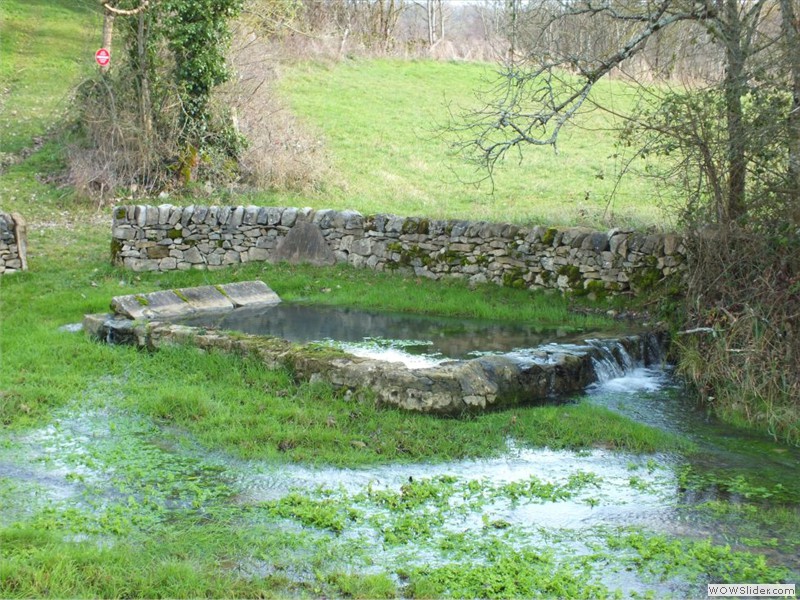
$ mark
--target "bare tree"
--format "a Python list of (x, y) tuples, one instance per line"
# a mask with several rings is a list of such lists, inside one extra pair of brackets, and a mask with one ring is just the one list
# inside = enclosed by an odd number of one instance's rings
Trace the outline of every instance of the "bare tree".
[[(543, 0), (526, 6), (516, 18), (510, 35), (521, 38), (514, 46), (526, 59), (508, 61), (484, 108), (466, 115), (454, 128), (458, 135), (458, 147), (486, 168), (489, 176), (499, 159), (509, 151), (528, 145), (556, 147), (562, 129), (581, 109), (598, 81), (629, 64), (659, 36), (682, 27), (703, 27), (715, 44), (721, 48), (721, 80), (717, 84), (724, 98), (725, 154), (724, 190), (716, 212), (720, 223), (727, 224), (743, 216), (747, 210), (748, 128), (745, 118), (745, 99), (754, 76), (747, 67), (754, 58), (775, 45), (776, 39), (762, 32), (763, 14), (773, 5), (767, 0), (664, 0), (642, 3), (625, 0), (580, 0), (573, 2)], [(797, 32), (797, 20), (790, 15), (784, 18), (784, 30)], [(794, 153), (796, 174), (800, 174), (800, 147)], [(588, 19), (606, 26), (588, 28)], [(788, 8), (797, 0), (783, 0)], [(600, 28), (607, 32), (605, 36), (595, 35)], [(800, 128), (794, 131), (800, 142)]]
[(445, 32), (445, 25), (446, 15), (443, 0), (425, 0), (425, 2), (416, 1), (414, 4), (425, 11), (424, 19), (427, 27), (427, 40), (428, 48), (432, 49), (444, 38)]
[[(102, 47), (106, 49), (111, 53), (112, 47), (114, 23), (116, 16), (133, 16), (141, 13), (149, 6), (149, 0), (141, 0), (140, 4), (137, 8), (131, 9), (123, 9), (115, 7), (113, 2), (105, 0), (98, 0), (99, 4), (104, 8), (104, 17), (102, 39)], [(101, 66), (101, 72), (105, 72), (109, 69), (110, 64)]]

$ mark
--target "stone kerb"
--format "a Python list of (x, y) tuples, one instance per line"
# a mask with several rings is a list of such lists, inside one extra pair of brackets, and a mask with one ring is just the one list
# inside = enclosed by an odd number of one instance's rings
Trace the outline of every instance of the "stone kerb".
[(0, 211), (0, 275), (27, 270), (27, 232), (26, 223), (23, 217), (17, 213), (8, 214)]
[(611, 294), (643, 291), (665, 278), (685, 271), (685, 249), (678, 235), (642, 234), (628, 230), (614, 229), (603, 232), (584, 228), (524, 227), (511, 224), (453, 220), (439, 220), (383, 214), (364, 216), (355, 211), (317, 210), (279, 207), (159, 206), (120, 206), (113, 210), (113, 262), (134, 270), (215, 269), (251, 261), (292, 260), (314, 262), (312, 258), (278, 250), (287, 234), (297, 226), (318, 231), (328, 248), (322, 247), (325, 262), (345, 262), (357, 267), (404, 272), (436, 280), (445, 277), (465, 278), (474, 284), (489, 282), (519, 288), (548, 288), (584, 294)]

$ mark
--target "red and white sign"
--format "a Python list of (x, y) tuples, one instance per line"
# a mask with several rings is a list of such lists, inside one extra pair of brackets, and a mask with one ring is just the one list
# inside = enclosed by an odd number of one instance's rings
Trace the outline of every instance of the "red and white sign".
[(95, 55), (96, 62), (102, 67), (108, 66), (111, 58), (110, 53), (106, 48), (100, 48)]

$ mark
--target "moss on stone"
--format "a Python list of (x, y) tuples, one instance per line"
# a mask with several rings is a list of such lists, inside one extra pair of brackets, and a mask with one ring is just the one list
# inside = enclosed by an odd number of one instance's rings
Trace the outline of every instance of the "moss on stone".
[(525, 289), (527, 285), (523, 277), (523, 270), (517, 267), (505, 271), (502, 277), (503, 286), (518, 289)]
[(631, 278), (631, 284), (638, 292), (650, 292), (661, 281), (662, 277), (661, 271), (655, 267), (646, 267), (638, 270)]
[(184, 302), (188, 303), (189, 301), (188, 297), (185, 294), (184, 295), (180, 289), (174, 289), (173, 291), (177, 297), (181, 299)]
[(558, 269), (558, 274), (567, 277), (569, 288), (577, 288), (582, 281), (581, 271), (579, 267), (575, 265), (564, 265)]
[(542, 243), (545, 245), (551, 245), (553, 242), (558, 232), (557, 228), (552, 227), (548, 228), (542, 236)]
[(118, 220), (122, 220), (127, 218), (127, 211), (125, 207), (119, 207), (115, 209), (114, 218)]
[(119, 254), (122, 252), (123, 244), (121, 241), (112, 237), (110, 251), (111, 249), (111, 256), (112, 264), (117, 262), (119, 258)]
[(167, 237), (170, 239), (174, 240), (182, 237), (182, 235), (181, 231), (176, 228), (172, 228), (174, 229), (170, 229), (167, 233)]
[(415, 219), (411, 218), (406, 219), (402, 226), (401, 231), (404, 234), (413, 234), (418, 232), (418, 228), (419, 224)]

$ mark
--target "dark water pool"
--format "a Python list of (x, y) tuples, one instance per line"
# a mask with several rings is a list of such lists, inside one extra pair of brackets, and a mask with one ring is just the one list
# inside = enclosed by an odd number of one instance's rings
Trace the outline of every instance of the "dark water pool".
[(537, 347), (549, 343), (565, 344), (583, 341), (588, 338), (609, 337), (608, 331), (567, 328), (545, 328), (528, 324), (429, 316), (400, 313), (388, 313), (327, 306), (283, 303), (272, 307), (235, 311), (222, 315), (200, 316), (183, 320), (182, 324), (277, 337), (300, 343), (330, 341), (345, 345), (345, 349), (352, 350), (357, 346), (399, 350), (411, 355), (423, 355), (443, 359), (469, 359), (484, 353), (508, 352), (517, 349)]

